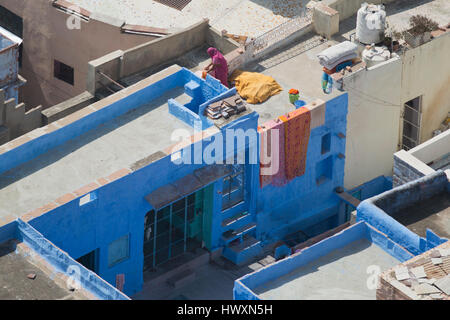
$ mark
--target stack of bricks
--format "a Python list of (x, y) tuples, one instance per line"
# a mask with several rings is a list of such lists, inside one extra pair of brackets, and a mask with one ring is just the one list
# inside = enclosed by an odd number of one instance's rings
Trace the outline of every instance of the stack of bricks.
[(0, 89), (0, 145), (1, 145), (43, 125), (42, 121), (41, 106), (35, 108), (28, 111), (26, 109), (25, 104), (21, 103), (17, 105), (14, 98), (5, 101), (5, 92)]
[[(435, 299), (442, 300), (449, 300), (450, 296), (444, 292), (446, 292), (442, 285), (437, 283), (447, 278), (450, 270), (450, 256), (447, 251), (450, 250), (450, 243), (448, 241), (430, 250), (384, 272), (379, 277), (379, 284), (376, 293), (376, 300), (431, 300)], [(419, 280), (413, 277), (397, 280), (396, 274), (395, 270), (406, 266), (410, 277), (413, 273), (410, 271), (418, 267), (423, 268), (424, 276)], [(434, 283), (437, 288), (441, 288), (441, 290), (436, 290), (438, 297), (434, 297), (431, 293), (417, 291), (422, 283)], [(440, 262), (433, 262), (433, 257), (439, 257)], [(438, 252), (446, 252), (442, 255)]]
[(410, 295), (406, 294), (398, 285), (397, 281), (395, 280), (389, 282), (380, 276), (379, 282), (379, 286), (376, 291), (376, 299), (379, 300), (413, 300), (417, 299), (411, 289)]

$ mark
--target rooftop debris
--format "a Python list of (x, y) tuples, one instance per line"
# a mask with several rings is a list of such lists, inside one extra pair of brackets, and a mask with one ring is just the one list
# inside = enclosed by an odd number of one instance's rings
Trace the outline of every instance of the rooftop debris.
[(420, 35), (426, 32), (430, 32), (438, 29), (439, 27), (438, 23), (425, 16), (421, 15), (415, 15), (410, 18), (410, 22), (411, 28), (407, 30), (409, 33), (415, 36)]
[(32, 273), (31, 273), (27, 275), (27, 278), (33, 280), (36, 278), (36, 274)]

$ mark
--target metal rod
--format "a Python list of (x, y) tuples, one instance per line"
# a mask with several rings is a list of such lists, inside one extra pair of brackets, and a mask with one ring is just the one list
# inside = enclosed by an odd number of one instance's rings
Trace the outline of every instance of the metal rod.
[(119, 83), (117, 82), (107, 75), (100, 71), (97, 71), (98, 73), (110, 81), (114, 84), (118, 86), (122, 89), (125, 89), (125, 87)]

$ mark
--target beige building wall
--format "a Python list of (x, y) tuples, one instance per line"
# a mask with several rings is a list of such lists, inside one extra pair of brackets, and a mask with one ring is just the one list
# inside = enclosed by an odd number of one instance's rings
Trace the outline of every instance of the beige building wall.
[(422, 117), (420, 135), (420, 143), (432, 138), (432, 134), (446, 118), (450, 110), (450, 63), (449, 59), (450, 45), (450, 31), (416, 48), (406, 51), (402, 58), (403, 62), (402, 91), (402, 104), (421, 95), (422, 97)]
[(391, 175), (393, 166), (393, 155), (397, 150), (399, 130), (399, 121), (401, 108), (400, 97), (401, 88), (402, 62), (397, 58), (384, 63), (380, 64), (367, 69), (363, 69), (344, 79), (344, 88), (348, 93), (349, 103), (347, 121), (346, 162), (345, 169), (344, 186), (349, 189), (382, 175)]
[[(151, 36), (126, 34), (121, 32), (120, 28), (123, 22), (92, 14), (88, 22), (81, 20), (81, 29), (69, 29), (66, 23), (71, 16), (53, 7), (51, 0), (0, 0), (0, 5), (11, 11), (23, 19), (23, 58), (20, 73), (28, 82), (21, 90), (21, 99), (29, 108), (40, 104), (45, 108), (59, 103), (75, 96), (86, 90), (86, 80), (89, 61), (96, 59), (110, 52), (120, 49), (124, 50), (149, 41), (156, 38)], [(55, 59), (74, 68), (74, 86), (69, 84), (54, 77), (53, 72)]]
[(419, 144), (432, 138), (432, 134), (446, 118), (450, 110), (450, 64), (447, 59), (450, 51), (450, 31), (440, 36), (416, 48), (409, 49), (398, 58), (394, 58), (384, 63), (349, 74), (343, 78), (343, 89), (347, 91), (349, 96), (349, 109), (347, 121), (347, 132), (346, 161), (344, 187), (349, 188), (355, 187), (381, 175), (392, 175), (394, 159), (393, 154), (401, 148), (403, 124), (402, 115), (405, 103), (417, 97), (422, 95), (422, 115)]

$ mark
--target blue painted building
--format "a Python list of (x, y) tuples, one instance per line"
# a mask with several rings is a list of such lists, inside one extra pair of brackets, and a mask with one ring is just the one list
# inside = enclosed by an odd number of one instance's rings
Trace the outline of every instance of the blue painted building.
[[(334, 189), (342, 185), (344, 173), (347, 95), (343, 94), (329, 101), (306, 105), (304, 111), (312, 116), (302, 143), (307, 144), (304, 172), (286, 182), (283, 186), (260, 185), (260, 135), (258, 131), (258, 114), (249, 108), (245, 111), (226, 120), (214, 121), (205, 117), (203, 111), (209, 104), (237, 94), (235, 89), (228, 89), (212, 78), (200, 79), (185, 68), (173, 67), (86, 108), (17, 141), (12, 141), (0, 150), (0, 179), (6, 186), (0, 193), (0, 198), (9, 200), (2, 212), (20, 216), (50, 241), (111, 284), (117, 285), (118, 277), (124, 280), (124, 294), (131, 295), (141, 291), (144, 281), (144, 272), (151, 272), (172, 259), (188, 251), (207, 250), (213, 255), (221, 254), (236, 264), (245, 262), (261, 253), (265, 246), (281, 241), (300, 242), (345, 222), (348, 218)], [(98, 147), (108, 146), (107, 136), (119, 132), (128, 133), (127, 124), (147, 118), (149, 124), (138, 128), (125, 141), (117, 136), (108, 143), (118, 143), (105, 148), (103, 153), (112, 152), (106, 163), (112, 172), (105, 171), (105, 162), (92, 156)], [(23, 180), (14, 177), (25, 171), (47, 174), (40, 187), (46, 191), (57, 185), (55, 192), (23, 193), (21, 203), (9, 195), (22, 189), (25, 183), (35, 183), (33, 175), (26, 175)], [(177, 128), (190, 134), (175, 144), (170, 135)], [(145, 148), (146, 155), (125, 164), (121, 160), (140, 153)], [(64, 180), (51, 174), (59, 165), (65, 173)], [(62, 155), (57, 163), (51, 162), (55, 154)], [(93, 152), (84, 154), (83, 150), (91, 147)], [(141, 141), (137, 133), (150, 139)], [(70, 161), (67, 154), (74, 155)]]
[(5, 102), (13, 97), (18, 104), (18, 88), (24, 84), (24, 80), (19, 77), (19, 48), (22, 42), (22, 40), (5, 29), (0, 26), (0, 90), (4, 90), (5, 94)]

